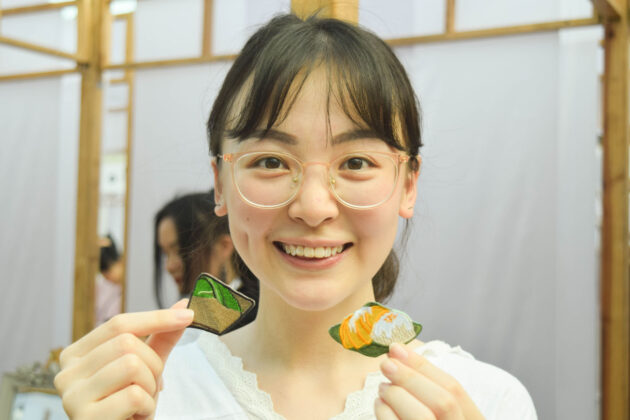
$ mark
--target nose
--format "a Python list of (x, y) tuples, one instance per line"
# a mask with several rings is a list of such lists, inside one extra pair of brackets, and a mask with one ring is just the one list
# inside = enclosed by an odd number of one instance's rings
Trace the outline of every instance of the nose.
[(304, 169), (303, 179), (302, 184), (295, 198), (289, 205), (289, 216), (294, 219), (300, 220), (311, 227), (315, 227), (327, 221), (336, 218), (339, 212), (338, 204), (329, 187), (328, 171), (325, 166), (314, 165)]

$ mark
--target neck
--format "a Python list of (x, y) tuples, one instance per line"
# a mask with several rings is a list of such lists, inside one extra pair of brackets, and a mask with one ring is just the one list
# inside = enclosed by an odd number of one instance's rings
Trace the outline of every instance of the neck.
[(345, 365), (349, 366), (366, 365), (373, 367), (370, 359), (355, 352), (344, 350), (328, 333), (329, 328), (341, 322), (347, 315), (360, 307), (363, 303), (374, 299), (371, 290), (363, 297), (354, 297), (338, 304), (335, 307), (320, 311), (309, 311), (296, 308), (288, 304), (276, 294), (261, 285), (260, 302), (256, 322), (226, 337), (227, 345), (243, 358), (245, 364), (254, 369), (263, 365), (283, 370), (320, 371), (322, 366), (337, 367)]

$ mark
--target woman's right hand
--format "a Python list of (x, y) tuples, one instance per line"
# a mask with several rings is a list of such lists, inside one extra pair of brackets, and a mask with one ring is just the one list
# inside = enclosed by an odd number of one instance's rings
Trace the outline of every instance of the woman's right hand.
[[(185, 308), (188, 301), (182, 300), (169, 309), (146, 312), (121, 314), (114, 317), (66, 348), (60, 355), (61, 370), (55, 378), (54, 383), (62, 399), (64, 409), (72, 420), (95, 419), (138, 419), (151, 417), (155, 411), (157, 396), (161, 388), (161, 375), (168, 356), (188, 325), (193, 321), (193, 311)], [(138, 337), (150, 336), (146, 341)]]

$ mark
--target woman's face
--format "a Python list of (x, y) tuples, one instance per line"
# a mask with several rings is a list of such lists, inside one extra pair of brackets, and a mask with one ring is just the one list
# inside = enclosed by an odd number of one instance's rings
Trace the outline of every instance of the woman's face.
[(170, 217), (165, 217), (158, 225), (158, 245), (166, 259), (165, 268), (175, 281), (181, 294), (184, 287), (184, 263), (179, 253), (179, 244), (176, 226), (174, 220)]
[[(309, 165), (305, 168), (301, 187), (295, 199), (283, 208), (263, 209), (251, 206), (242, 199), (233, 183), (230, 164), (222, 163), (220, 169), (215, 166), (215, 186), (219, 205), (216, 210), (218, 215), (229, 214), (231, 236), (235, 247), (247, 265), (261, 281), (261, 294), (271, 292), (293, 307), (314, 311), (327, 309), (343, 303), (353, 308), (374, 299), (371, 280), (390, 252), (396, 236), (399, 216), (411, 217), (416, 194), (417, 173), (410, 175), (403, 163), (392, 197), (377, 207), (361, 210), (349, 208), (338, 202), (329, 188), (327, 180), (327, 168), (323, 165)], [(378, 151), (392, 153), (393, 149), (380, 139), (359, 136), (345, 135), (359, 129), (333, 100), (327, 111), (327, 81), (324, 71), (314, 71), (307, 80), (286, 118), (275, 126), (272, 134), (263, 139), (255, 138), (239, 142), (227, 138), (222, 146), (225, 153), (257, 151), (271, 151), (288, 153), (305, 162), (328, 162), (342, 154), (357, 151)], [(284, 251), (285, 247), (303, 247), (305, 254), (315, 253), (311, 257), (291, 255)], [(324, 257), (317, 258), (318, 248), (323, 248)], [(342, 246), (342, 251), (333, 256), (334, 249)]]

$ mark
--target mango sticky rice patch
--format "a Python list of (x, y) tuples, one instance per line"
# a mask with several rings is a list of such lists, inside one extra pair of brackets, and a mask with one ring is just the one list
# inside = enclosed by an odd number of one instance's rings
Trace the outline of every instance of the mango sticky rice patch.
[(389, 351), (389, 345), (395, 342), (407, 344), (418, 336), (422, 328), (420, 324), (413, 322), (409, 316), (404, 312), (388, 308), (376, 302), (369, 302), (353, 313), (348, 315), (341, 323), (330, 328), (329, 332), (332, 337), (345, 348), (372, 357), (377, 357)]
[(231, 288), (226, 284), (214, 277), (203, 272), (197, 279), (188, 304), (188, 308), (194, 311), (193, 323), (189, 326), (211, 332), (218, 335), (222, 335), (235, 329), (241, 325), (240, 321), (254, 308), (255, 301), (247, 296)]

